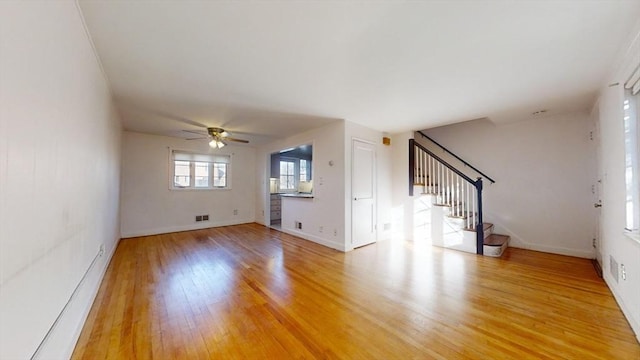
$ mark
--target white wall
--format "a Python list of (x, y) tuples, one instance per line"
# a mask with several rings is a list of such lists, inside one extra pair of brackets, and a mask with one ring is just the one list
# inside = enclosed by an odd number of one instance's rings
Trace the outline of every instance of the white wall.
[(409, 159), (409, 149), (408, 144), (409, 140), (414, 138), (413, 132), (397, 133), (391, 137), (391, 153), (392, 195), (391, 212), (392, 220), (392, 237), (394, 238), (410, 240), (414, 238), (414, 198), (409, 195), (409, 173), (408, 169)]
[(589, 115), (584, 112), (533, 119), (526, 121), (496, 125), (486, 119), (451, 125), (427, 130), (425, 133), (494, 179), (496, 183), (491, 185), (485, 180), (483, 196), (484, 222), (495, 223), (495, 232), (512, 236), (510, 246), (588, 258), (593, 258), (595, 253), (592, 243), (595, 233), (596, 211), (593, 206), (595, 198), (591, 188), (595, 183), (595, 142), (589, 139), (593, 124)]
[[(121, 231), (123, 237), (129, 237), (253, 222), (255, 212), (255, 148), (248, 146), (239, 146), (229, 145), (221, 149), (211, 149), (206, 141), (190, 141), (177, 138), (129, 132), (124, 132), (123, 141), (122, 187), (121, 198), (122, 226)], [(204, 153), (232, 154), (231, 173), (231, 189), (197, 190), (170, 190), (170, 150), (185, 150)], [(210, 221), (196, 222), (195, 216), (209, 214)]]
[[(635, 30), (630, 38), (636, 40), (627, 42), (629, 46), (624, 48), (620, 57), (622, 65), (614, 70), (613, 74), (603, 84), (597, 104), (594, 108), (594, 116), (599, 119), (600, 136), (598, 176), (602, 181), (601, 196), (602, 200), (600, 242), (598, 251), (601, 258), (604, 278), (634, 330), (640, 342), (640, 244), (624, 235), (625, 219), (624, 134), (622, 119), (623, 115), (622, 109), (623, 93), (622, 86), (640, 60), (640, 30)], [(626, 281), (620, 275), (617, 283), (612, 275), (612, 271), (620, 273), (620, 265), (624, 265), (626, 270)], [(617, 269), (611, 270), (611, 256), (620, 264)], [(617, 82), (618, 86), (608, 86)]]
[[(283, 199), (283, 203), (287, 201), (297, 207), (295, 219), (282, 218), (282, 230), (301, 237), (342, 251), (346, 249), (345, 245), (344, 200), (345, 196), (344, 153), (344, 122), (336, 121), (316, 129), (301, 133), (288, 138), (276, 141), (259, 148), (257, 152), (257, 170), (258, 179), (256, 189), (256, 221), (262, 224), (268, 224), (269, 207), (269, 197), (268, 186), (270, 154), (288, 148), (306, 144), (313, 144), (313, 156), (312, 165), (314, 198), (301, 200)], [(302, 231), (295, 230), (293, 221), (300, 221), (303, 225)], [(331, 160), (334, 165), (328, 165)], [(323, 231), (319, 232), (322, 225)]]
[[(119, 237), (120, 124), (111, 102), (109, 90), (83, 25), (82, 19), (74, 1), (13, 1), (0, 4), (0, 359), (28, 359), (42, 345), (35, 358), (60, 359), (69, 357), (94, 298), (106, 267)], [(99, 256), (101, 244), (106, 250)]]

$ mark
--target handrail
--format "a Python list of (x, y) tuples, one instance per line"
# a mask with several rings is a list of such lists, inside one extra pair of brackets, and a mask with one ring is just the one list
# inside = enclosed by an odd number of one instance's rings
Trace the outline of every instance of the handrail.
[(413, 145), (428, 153), (430, 155), (449, 169), (464, 179), (468, 182), (475, 185), (477, 181), (472, 179), (451, 165), (420, 144), (416, 142), (415, 141), (414, 139), (410, 139), (410, 147)]
[(458, 156), (430, 137), (425, 134), (421, 131), (417, 131), (418, 133), (432, 142), (438, 146), (443, 150), (454, 157), (458, 160), (462, 162), (464, 165), (469, 167), (475, 171), (483, 176), (492, 183), (495, 183), (495, 181), (487, 175), (470, 164)]

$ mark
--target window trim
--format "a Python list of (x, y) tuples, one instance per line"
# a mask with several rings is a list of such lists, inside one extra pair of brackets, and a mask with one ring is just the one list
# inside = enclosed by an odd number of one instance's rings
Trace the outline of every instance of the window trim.
[(288, 162), (293, 163), (294, 167), (292, 176), (293, 178), (293, 189), (288, 189), (282, 188), (283, 181), (281, 181), (282, 177), (281, 167), (278, 178), (279, 182), (278, 188), (279, 192), (283, 193), (296, 192), (298, 185), (298, 180), (295, 176), (299, 176), (299, 163), (297, 158), (284, 157), (280, 157), (278, 164), (279, 168), (282, 162)]
[[(638, 145), (639, 135), (637, 127), (638, 123), (638, 115), (636, 110), (638, 105), (630, 91), (626, 90), (623, 104), (624, 112), (624, 118), (625, 166), (625, 230), (633, 232), (638, 231), (639, 227), (640, 214), (639, 207), (639, 189), (633, 186), (637, 181), (639, 171), (638, 160)], [(629, 212), (629, 205), (631, 205), (631, 209)], [(631, 222), (629, 223), (629, 216)]]
[[(298, 165), (299, 169), (297, 177), (298, 177), (298, 184), (301, 182), (308, 182), (310, 179), (310, 161), (306, 159), (298, 159)], [(303, 162), (305, 162), (305, 167), (304, 165), (305, 173), (305, 179), (303, 180), (301, 176), (302, 176)]]
[[(623, 106), (624, 153), (625, 185), (625, 223), (624, 234), (631, 239), (640, 243), (640, 185), (638, 185), (638, 179), (640, 176), (640, 62), (631, 74), (624, 87)], [(629, 167), (631, 167), (631, 184), (627, 184), (627, 172)], [(631, 196), (631, 215), (629, 214), (628, 199)], [(629, 215), (633, 223), (633, 228), (629, 228)], [(634, 144), (629, 147), (627, 145), (628, 141)], [(628, 125), (631, 131), (626, 131)], [(627, 165), (629, 160), (631, 162), (630, 166)], [(629, 124), (626, 123), (630, 120)]]
[[(169, 190), (184, 191), (207, 191), (232, 190), (232, 172), (233, 154), (225, 153), (206, 153), (184, 150), (173, 149), (169, 148), (168, 174)], [(175, 177), (175, 161), (188, 161), (190, 172), (190, 186), (176, 186), (174, 181)], [(205, 187), (195, 187), (195, 163), (208, 163), (208, 172), (209, 186)], [(214, 164), (226, 164), (226, 186), (222, 187), (213, 186), (214, 182)]]

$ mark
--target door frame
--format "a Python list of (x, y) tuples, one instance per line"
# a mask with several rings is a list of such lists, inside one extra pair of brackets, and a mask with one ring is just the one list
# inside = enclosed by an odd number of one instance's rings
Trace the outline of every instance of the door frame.
[(591, 139), (594, 143), (596, 158), (596, 172), (592, 190), (594, 203), (596, 207), (595, 225), (594, 236), (592, 245), (595, 252), (595, 261), (600, 268), (600, 273), (603, 268), (602, 250), (603, 230), (602, 232), (603, 216), (601, 209), (603, 196), (603, 181), (605, 181), (602, 152), (601, 133), (600, 102), (598, 101), (593, 108), (590, 115), (593, 122), (593, 129), (591, 135)]
[[(356, 137), (351, 137), (351, 154), (350, 195), (349, 199), (350, 203), (350, 210), (351, 230), (350, 228), (351, 237), (349, 247), (354, 248), (368, 245), (378, 241), (378, 231), (377, 227), (378, 217), (378, 199), (377, 158), (377, 142)], [(354, 180), (354, 169), (355, 157), (354, 146), (356, 141), (370, 145), (373, 147), (373, 198), (374, 226), (374, 240), (371, 242), (360, 244), (356, 244), (354, 241), (354, 233), (355, 229), (354, 224), (354, 208), (353, 204), (354, 200), (353, 196)]]

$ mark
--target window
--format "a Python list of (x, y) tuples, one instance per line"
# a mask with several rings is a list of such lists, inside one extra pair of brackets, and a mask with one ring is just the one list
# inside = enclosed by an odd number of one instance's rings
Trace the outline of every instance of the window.
[(205, 162), (194, 162), (195, 172), (195, 188), (203, 188), (209, 187), (209, 163)]
[(639, 150), (638, 145), (638, 140), (639, 136), (638, 129), (638, 95), (633, 96), (631, 92), (627, 91), (623, 105), (624, 113), (623, 118), (624, 124), (625, 146), (625, 189), (626, 196), (625, 200), (626, 220), (626, 230), (637, 232), (640, 227), (640, 213), (639, 182), (640, 184), (638, 157)]
[(213, 166), (213, 172), (214, 182), (213, 180), (214, 187), (226, 187), (227, 181), (227, 164), (225, 163), (214, 163)]
[(296, 190), (295, 165), (295, 160), (280, 160), (280, 190)]
[(184, 187), (188, 187), (190, 183), (190, 163), (187, 161), (174, 161), (174, 186)]
[(308, 167), (308, 161), (304, 159), (301, 159), (300, 162), (300, 181), (309, 181), (309, 179), (308, 172), (309, 174)]
[(636, 237), (640, 232), (640, 143), (640, 64), (629, 80), (625, 84), (625, 95), (623, 105), (624, 140), (625, 150), (625, 211), (626, 215), (625, 220), (625, 230)]
[(200, 154), (174, 150), (172, 152), (172, 183), (171, 188), (176, 189), (206, 189), (229, 188), (229, 177), (230, 155), (210, 154)]

